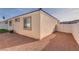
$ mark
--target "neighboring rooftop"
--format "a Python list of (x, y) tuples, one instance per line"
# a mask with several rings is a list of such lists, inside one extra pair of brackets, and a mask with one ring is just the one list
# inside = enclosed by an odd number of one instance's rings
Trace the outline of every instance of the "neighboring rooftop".
[(70, 21), (60, 22), (60, 24), (74, 24), (79, 22), (79, 18), (78, 20)]

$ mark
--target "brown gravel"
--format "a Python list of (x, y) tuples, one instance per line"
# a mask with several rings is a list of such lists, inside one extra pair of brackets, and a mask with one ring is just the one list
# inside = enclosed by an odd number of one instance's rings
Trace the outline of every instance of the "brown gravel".
[(77, 51), (78, 50), (79, 52), (79, 47), (72, 35), (72, 34), (65, 33), (59, 32), (54, 33), (56, 34), (56, 37), (53, 39), (51, 39), (47, 46), (42, 50), (50, 51), (54, 50), (53, 51), (55, 50), (56, 51)]
[(55, 32), (57, 33), (52, 34), (41, 40), (38, 40), (38, 41), (32, 38), (27, 37), (17, 34), (6, 33), (0, 34), (0, 48), (1, 50), (10, 51), (75, 51), (73, 50), (78, 51), (79, 51), (79, 47), (72, 35), (72, 34), (65, 33), (59, 32)]
[(37, 41), (36, 40), (32, 38), (27, 37), (14, 33), (0, 33), (0, 49), (11, 47), (24, 44), (27, 43), (25, 44), (29, 43)]

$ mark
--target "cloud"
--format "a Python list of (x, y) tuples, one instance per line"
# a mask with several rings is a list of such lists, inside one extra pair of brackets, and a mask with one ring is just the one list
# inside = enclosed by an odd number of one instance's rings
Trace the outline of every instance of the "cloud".
[(55, 13), (51, 15), (53, 15), (57, 17), (60, 21), (70, 21), (74, 20), (79, 19), (79, 8), (70, 8), (66, 9), (68, 8), (64, 9), (61, 8), (61, 10), (59, 10), (59, 12), (58, 11), (57, 9), (57, 11), (58, 13)]

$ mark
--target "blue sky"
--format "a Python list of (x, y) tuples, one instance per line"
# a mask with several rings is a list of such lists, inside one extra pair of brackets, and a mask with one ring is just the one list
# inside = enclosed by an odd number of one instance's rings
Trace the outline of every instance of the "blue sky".
[(34, 10), (38, 10), (35, 8), (0, 8), (0, 20), (2, 20), (2, 18), (4, 15), (6, 19), (16, 16), (20, 15), (24, 13), (27, 13)]
[[(67, 8), (66, 9), (64, 8), (43, 8), (43, 10), (44, 10), (53, 16), (57, 18), (59, 19), (57, 20), (64, 21), (70, 21), (74, 20), (79, 19), (79, 9), (77, 8), (69, 8), (71, 9)], [(0, 8), (0, 20), (2, 20), (2, 16), (5, 16), (6, 19), (19, 15), (24, 14), (22, 13), (26, 13), (39, 9), (37, 8)]]

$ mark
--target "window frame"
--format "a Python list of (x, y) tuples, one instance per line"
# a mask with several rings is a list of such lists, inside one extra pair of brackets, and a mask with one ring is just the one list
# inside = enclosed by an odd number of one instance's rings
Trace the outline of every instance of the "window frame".
[[(32, 17), (30, 16), (26, 17), (23, 17), (23, 28), (26, 30), (32, 30)], [(30, 27), (25, 26), (25, 21), (27, 24), (27, 20), (30, 20)], [(29, 18), (31, 19), (28, 19)]]
[(16, 18), (15, 21), (16, 22), (20, 22), (20, 18)]

